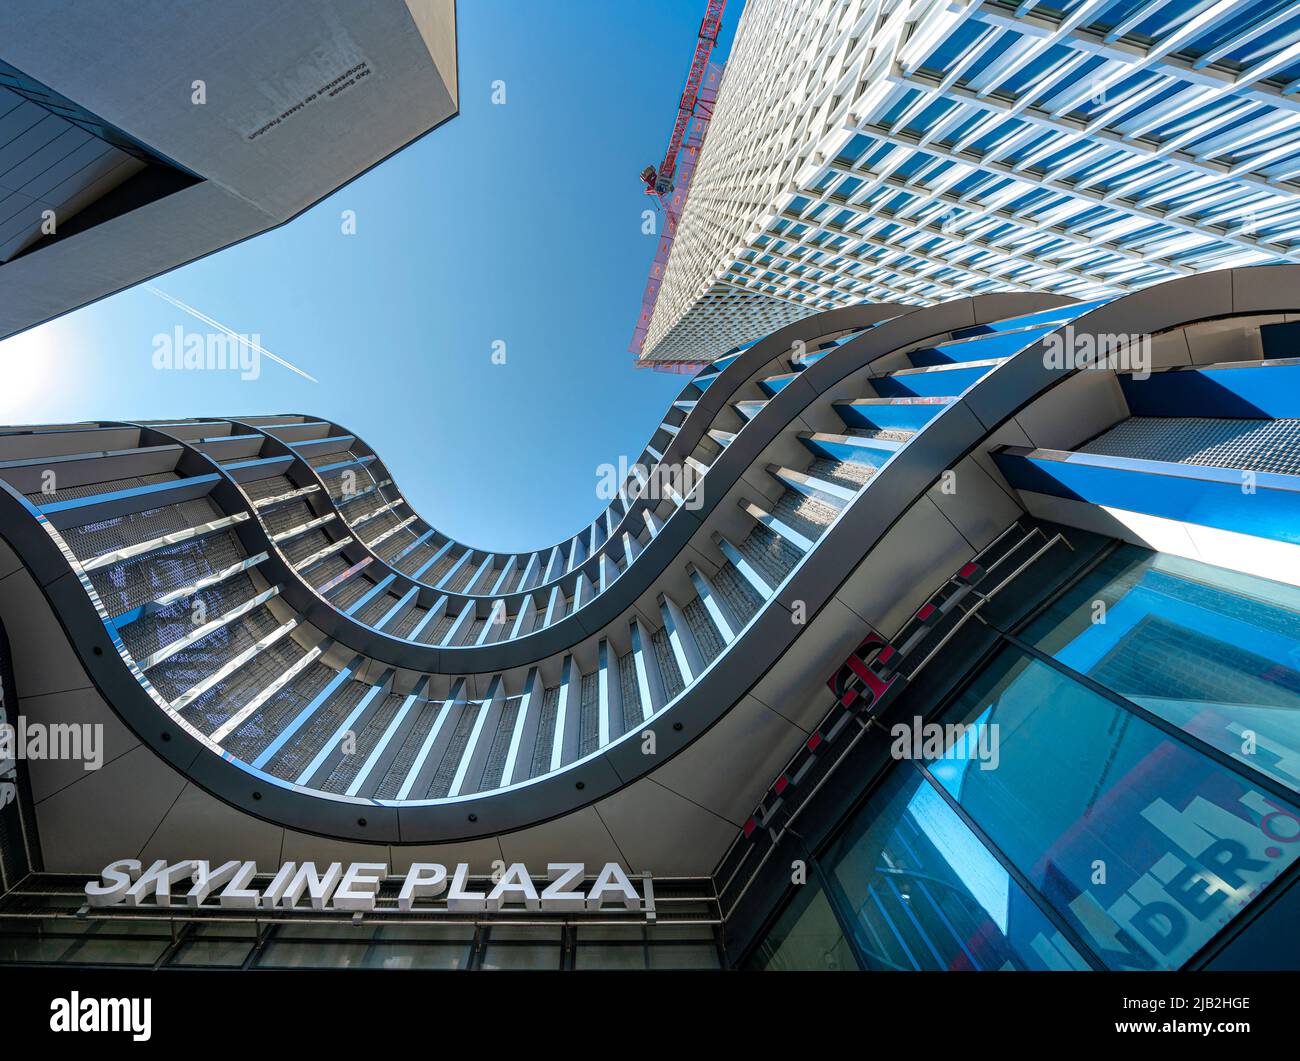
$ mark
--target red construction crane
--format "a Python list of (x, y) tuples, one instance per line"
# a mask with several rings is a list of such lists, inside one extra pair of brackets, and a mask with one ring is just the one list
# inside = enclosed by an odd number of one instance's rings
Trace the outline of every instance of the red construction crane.
[(662, 202), (673, 193), (678, 154), (688, 125), (695, 113), (701, 84), (707, 68), (710, 55), (717, 41), (726, 0), (709, 0), (706, 13), (701, 23), (694, 55), (678, 110), (676, 120), (664, 158), (657, 171), (654, 166), (647, 166), (640, 175), (646, 186), (646, 194), (657, 196)]

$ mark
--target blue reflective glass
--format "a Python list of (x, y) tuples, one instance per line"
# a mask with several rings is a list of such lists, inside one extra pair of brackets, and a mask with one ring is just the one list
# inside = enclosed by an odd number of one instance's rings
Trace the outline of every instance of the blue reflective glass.
[(1264, 774), (1300, 792), (1300, 591), (1295, 587), (1129, 546), (1112, 555), (1029, 628), (1025, 635), (1053, 657)]
[(978, 744), (946, 733), (941, 744), (952, 752), (929, 763), (934, 775), (1033, 885), (1069, 921), (1094, 951), (1112, 968), (1175, 968), (1184, 964), (1293, 861), (1300, 847), (1300, 811), (1045, 663), (1010, 649), (1004, 650), (956, 702), (945, 722), (984, 726)]
[(936, 790), (916, 771), (906, 766), (897, 770), (823, 859), (854, 915), (854, 937), (870, 968), (882, 970), (947, 970), (1087, 969), (1087, 964)]

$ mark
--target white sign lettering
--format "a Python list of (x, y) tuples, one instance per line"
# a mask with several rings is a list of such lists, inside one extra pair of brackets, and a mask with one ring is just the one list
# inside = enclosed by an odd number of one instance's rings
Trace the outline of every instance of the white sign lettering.
[[(256, 862), (232, 860), (215, 867), (203, 860), (157, 861), (146, 868), (138, 859), (123, 859), (105, 866), (98, 879), (86, 883), (85, 894), (90, 907), (106, 907), (120, 904), (170, 906), (174, 901), (195, 908), (210, 906), (209, 898), (226, 910), (291, 909), (309, 905), (313, 910), (374, 911), (381, 885), (390, 877), (386, 863), (283, 863), (263, 890), (252, 886), (257, 873)], [(474, 883), (468, 864), (413, 863), (402, 879), (397, 898), (397, 910), (408, 913), (422, 903), (427, 910), (445, 892), (445, 910), (458, 913), (495, 912), (510, 908), (558, 913), (643, 911), (653, 919), (654, 903), (650, 873), (640, 874), (641, 891), (618, 863), (605, 863), (587, 889), (584, 863), (549, 863), (544, 885), (540, 887), (523, 863), (511, 863), (495, 882)]]

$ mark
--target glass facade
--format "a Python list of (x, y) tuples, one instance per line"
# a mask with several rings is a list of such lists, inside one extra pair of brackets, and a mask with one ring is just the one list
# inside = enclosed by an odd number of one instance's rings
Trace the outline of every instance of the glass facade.
[(1184, 966), (1300, 855), (1300, 810), (1294, 797), (1300, 751), (1300, 594), (1294, 588), (1131, 547), (1114, 550), (1001, 649), (941, 712), (920, 758), (899, 762), (817, 858), (814, 872), (759, 945), (749, 964), (759, 968), (982, 969), (1169, 969)]
[(1025, 635), (1042, 652), (1294, 791), (1300, 792), (1300, 588), (1131, 547), (1119, 549), (1032, 625)]

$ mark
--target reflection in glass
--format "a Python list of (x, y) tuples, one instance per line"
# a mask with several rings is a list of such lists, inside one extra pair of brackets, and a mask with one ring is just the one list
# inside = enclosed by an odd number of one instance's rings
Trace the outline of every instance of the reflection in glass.
[(913, 970), (1085, 969), (1089, 967), (930, 783), (914, 770), (898, 769), (823, 860), (853, 911), (857, 941), (871, 968)]
[(1230, 770), (1046, 664), (1010, 649), (1004, 650), (959, 699), (946, 722), (988, 722), (1000, 747), (996, 769), (965, 755), (963, 750), (928, 765), (934, 776), (1108, 965), (1117, 968), (1177, 967), (1185, 962), (1296, 858), (1300, 837), (1300, 819), (1295, 808), (1261, 791)]
[(1029, 628), (1026, 635), (1044, 652), (1264, 774), (1300, 792), (1300, 591), (1291, 586), (1129, 546), (1119, 549)]
[(792, 901), (760, 944), (749, 964), (750, 969), (781, 971), (855, 971), (858, 966), (820, 885), (811, 880), (798, 888)]

